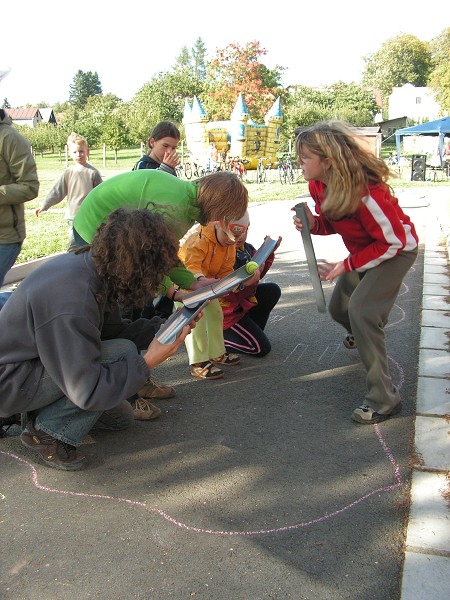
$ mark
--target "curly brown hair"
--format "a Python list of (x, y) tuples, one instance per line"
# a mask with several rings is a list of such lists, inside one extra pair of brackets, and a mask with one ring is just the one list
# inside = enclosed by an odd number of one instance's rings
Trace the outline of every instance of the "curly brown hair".
[(142, 308), (155, 294), (164, 277), (173, 266), (179, 263), (178, 254), (179, 244), (166, 225), (161, 215), (144, 209), (130, 209), (120, 208), (110, 214), (107, 220), (99, 226), (91, 245), (83, 249), (89, 248), (100, 278), (103, 282), (103, 287), (97, 296), (97, 301), (111, 307), (118, 301), (126, 308)]

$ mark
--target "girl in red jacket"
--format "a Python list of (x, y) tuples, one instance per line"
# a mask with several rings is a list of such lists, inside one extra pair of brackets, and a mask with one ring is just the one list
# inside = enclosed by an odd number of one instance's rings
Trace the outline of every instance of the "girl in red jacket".
[[(356, 133), (342, 122), (326, 122), (313, 125), (299, 134), (296, 141), (297, 159), (305, 178), (309, 183), (309, 191), (315, 203), (316, 216), (306, 207), (311, 233), (319, 235), (340, 234), (349, 253), (346, 259), (335, 264), (327, 263), (320, 266), (321, 279), (329, 281), (337, 280), (329, 305), (331, 317), (349, 332), (344, 341), (346, 348), (357, 348), (367, 372), (367, 392), (365, 400), (352, 414), (352, 420), (368, 425), (386, 419), (400, 410), (401, 402), (398, 390), (393, 384), (389, 372), (384, 329), (404, 277), (416, 259), (418, 248), (418, 239), (413, 223), (402, 210), (387, 183), (390, 172), (384, 161), (376, 157), (358, 141)], [(302, 228), (300, 219), (294, 217), (295, 226), (300, 232)]]

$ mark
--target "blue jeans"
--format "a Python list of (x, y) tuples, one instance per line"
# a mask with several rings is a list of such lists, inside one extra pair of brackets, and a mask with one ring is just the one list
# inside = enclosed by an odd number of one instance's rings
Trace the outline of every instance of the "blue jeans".
[(0, 311), (8, 299), (12, 294), (12, 292), (0, 292)]
[[(104, 429), (120, 429), (133, 423), (133, 413), (130, 405), (127, 413), (126, 404), (120, 403), (119, 416), (116, 407), (111, 411), (114, 415), (114, 423), (107, 419), (109, 411), (88, 411), (80, 409), (68, 399), (45, 371), (38, 384), (31, 404), (27, 407), (27, 411), (36, 411), (35, 427), (46, 432), (53, 437), (74, 446), (79, 446), (82, 440), (101, 417)], [(139, 354), (136, 345), (128, 339), (115, 339), (102, 342), (101, 363), (113, 363), (131, 355)]]
[(71, 247), (77, 247), (84, 246), (88, 244), (81, 236), (73, 226), (73, 223), (72, 225), (72, 230), (73, 246)]
[(21, 250), (22, 242), (17, 243), (9, 244), (0, 244), (0, 287), (2, 286), (6, 274), (11, 268), (14, 264)]

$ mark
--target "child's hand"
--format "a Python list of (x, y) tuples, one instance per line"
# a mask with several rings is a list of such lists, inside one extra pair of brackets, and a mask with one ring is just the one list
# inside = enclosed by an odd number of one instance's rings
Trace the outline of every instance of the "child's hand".
[(178, 165), (179, 161), (179, 157), (177, 152), (175, 151), (169, 151), (164, 154), (163, 162), (170, 167), (174, 169)]
[(346, 272), (343, 260), (337, 263), (329, 263), (325, 261), (325, 262), (318, 264), (318, 268), (321, 281), (332, 281), (338, 276), (339, 276)]
[[(313, 214), (306, 203), (304, 203), (305, 211), (307, 216), (309, 228), (310, 230), (313, 229), (316, 223), (316, 220)], [(295, 228), (299, 231), (301, 232), (303, 228), (303, 226), (300, 218), (295, 215), (293, 218)], [(294, 211), (295, 211), (295, 207), (294, 207), (290, 209)]]
[(241, 284), (245, 287), (246, 287), (258, 284), (260, 280), (261, 276), (261, 270), (260, 272), (261, 267), (260, 267), (255, 270), (250, 278), (246, 280)]
[(202, 277), (202, 278), (195, 281), (191, 284), (190, 289), (191, 291), (199, 289), (216, 283), (220, 281), (220, 279), (216, 278), (210, 278)]

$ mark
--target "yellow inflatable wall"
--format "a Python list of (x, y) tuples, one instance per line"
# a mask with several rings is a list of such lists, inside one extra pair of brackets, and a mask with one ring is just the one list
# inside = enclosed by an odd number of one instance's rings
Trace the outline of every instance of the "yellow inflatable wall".
[(281, 123), (283, 121), (279, 97), (266, 115), (264, 124), (255, 124), (249, 116), (242, 94), (240, 94), (228, 121), (209, 122), (206, 114), (199, 100), (194, 96), (192, 107), (186, 98), (185, 103), (183, 122), (185, 129), (187, 147), (194, 160), (204, 166), (208, 165), (208, 155), (210, 143), (214, 143), (218, 152), (218, 161), (237, 157), (245, 162), (246, 169), (257, 169), (258, 158), (264, 158), (264, 164), (276, 164)]

